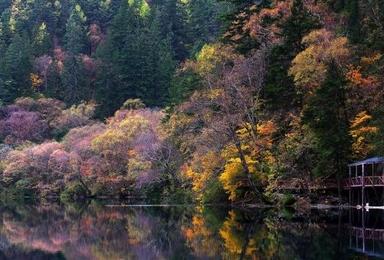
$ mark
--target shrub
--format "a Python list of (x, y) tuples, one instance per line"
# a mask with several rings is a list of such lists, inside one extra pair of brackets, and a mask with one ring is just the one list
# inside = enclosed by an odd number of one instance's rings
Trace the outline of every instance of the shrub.
[(216, 178), (214, 178), (207, 183), (206, 186), (205, 190), (202, 196), (202, 203), (205, 204), (214, 203), (218, 203), (227, 202), (228, 200), (227, 194), (226, 194), (224, 189), (220, 181)]
[(60, 195), (60, 200), (64, 202), (74, 201), (87, 198), (87, 192), (83, 185), (79, 182), (76, 182), (72, 183), (68, 186), (65, 189)]

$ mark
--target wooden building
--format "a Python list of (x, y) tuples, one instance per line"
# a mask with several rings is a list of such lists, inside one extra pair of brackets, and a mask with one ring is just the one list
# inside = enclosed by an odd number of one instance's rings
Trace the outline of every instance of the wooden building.
[(349, 172), (349, 176), (344, 182), (344, 188), (349, 190), (349, 204), (353, 206), (360, 205), (358, 206), (364, 207), (370, 205), (375, 207), (379, 207), (384, 206), (384, 157), (375, 157), (364, 160), (352, 163), (348, 165)]

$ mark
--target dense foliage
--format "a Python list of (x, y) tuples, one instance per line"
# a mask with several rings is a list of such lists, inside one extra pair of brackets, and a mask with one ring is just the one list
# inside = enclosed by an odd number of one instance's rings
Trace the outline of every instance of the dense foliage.
[(1, 0), (0, 5), (0, 100), (8, 103), (21, 96), (34, 96), (42, 94), (48, 97), (60, 99), (70, 105), (83, 101), (94, 100), (99, 104), (97, 114), (100, 117), (111, 115), (129, 97), (141, 98), (147, 105), (158, 106), (166, 104), (169, 99), (169, 92), (173, 74), (177, 64), (194, 55), (204, 43), (214, 41), (223, 27), (220, 17), (231, 9), (230, 5), (213, 0), (205, 1), (192, 1), (164, 0), (160, 1), (128, 0), (97, 1), (93, 0), (64, 1), (48, 0), (15, 1)]
[[(347, 162), (384, 153), (383, 89), (384, 7), (380, 0), (365, 1), (313, 0), (227, 1), (145, 0), (101, 1), (89, 0), (67, 1), (4, 1), (0, 2), (0, 98), (3, 104), (0, 115), (1, 161), (1, 185), (16, 193), (73, 198), (95, 196), (146, 196), (157, 201), (190, 201), (192, 197), (201, 202), (267, 202), (289, 204), (304, 193), (308, 199), (324, 182), (337, 181), (341, 196), (341, 184)], [(108, 118), (102, 123), (94, 118)], [(294, 197), (287, 191), (297, 192)]]

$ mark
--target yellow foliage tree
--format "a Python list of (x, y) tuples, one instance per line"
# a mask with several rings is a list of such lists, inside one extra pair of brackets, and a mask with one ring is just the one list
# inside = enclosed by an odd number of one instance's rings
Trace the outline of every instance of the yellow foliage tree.
[(223, 163), (223, 161), (219, 154), (218, 154), (213, 151), (210, 151), (205, 154), (201, 156), (197, 159), (193, 160), (191, 164), (185, 167), (184, 174), (191, 180), (192, 184), (192, 188), (194, 192), (198, 195), (198, 199), (202, 199), (201, 198), (204, 192), (207, 184), (215, 175), (221, 167)]
[(374, 146), (370, 140), (371, 137), (378, 132), (378, 128), (374, 126), (370, 125), (372, 118), (373, 117), (366, 112), (368, 111), (359, 112), (351, 122), (350, 133), (353, 139), (352, 149), (353, 153), (356, 158), (364, 158), (372, 152), (374, 148)]
[(297, 87), (303, 89), (307, 92), (311, 93), (313, 89), (321, 85), (327, 74), (327, 64), (332, 61), (341, 66), (346, 64), (350, 55), (350, 52), (348, 44), (348, 39), (345, 37), (337, 37), (331, 32), (323, 29), (313, 31), (303, 38), (302, 43), (308, 47), (296, 56), (292, 62), (292, 65), (288, 74), (292, 76)]
[(30, 75), (31, 84), (33, 89), (38, 89), (44, 82), (38, 74), (32, 73)]

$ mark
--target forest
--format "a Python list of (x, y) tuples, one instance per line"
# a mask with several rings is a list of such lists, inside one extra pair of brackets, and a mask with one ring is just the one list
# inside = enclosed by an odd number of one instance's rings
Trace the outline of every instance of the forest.
[[(384, 2), (380, 0), (80, 0), (0, 0), (0, 187), (3, 196), (69, 200), (92, 198), (140, 198), (157, 203), (232, 203), (236, 204), (307, 205), (325, 200), (340, 204), (343, 191), (341, 186), (349, 162), (384, 154), (384, 56)], [(335, 189), (323, 191), (321, 187), (328, 183), (335, 183)]]

